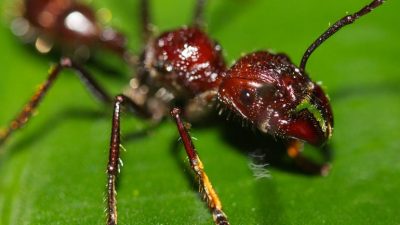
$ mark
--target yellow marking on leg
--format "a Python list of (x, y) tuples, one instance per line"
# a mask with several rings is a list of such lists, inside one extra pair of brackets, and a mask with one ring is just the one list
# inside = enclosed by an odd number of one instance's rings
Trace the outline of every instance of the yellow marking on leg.
[(204, 191), (206, 195), (207, 201), (209, 205), (210, 208), (221, 210), (222, 209), (222, 205), (220, 200), (209, 179), (206, 173), (205, 173), (203, 164), (199, 158), (198, 156), (196, 159), (197, 163), (195, 164), (198, 164), (194, 167), (196, 171)]

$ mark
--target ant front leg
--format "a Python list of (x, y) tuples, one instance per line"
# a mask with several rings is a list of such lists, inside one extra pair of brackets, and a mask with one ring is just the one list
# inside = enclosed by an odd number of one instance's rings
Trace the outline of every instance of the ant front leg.
[(191, 138), (186, 129), (180, 116), (180, 109), (176, 108), (171, 109), (171, 114), (175, 121), (182, 141), (184, 145), (191, 167), (194, 173), (195, 173), (200, 185), (200, 193), (203, 194), (204, 199), (207, 203), (209, 209), (212, 213), (215, 224), (220, 225), (230, 225), (225, 214), (222, 209), (222, 205), (217, 194), (213, 188), (211, 182), (208, 177), (204, 170), (204, 167), (197, 153)]
[(0, 145), (2, 145), (10, 136), (13, 132), (19, 129), (28, 122), (34, 112), (42, 101), (44, 97), (48, 91), (52, 86), (62, 70), (68, 68), (74, 70), (82, 82), (95, 97), (104, 103), (111, 103), (111, 99), (101, 86), (93, 79), (89, 72), (80, 66), (72, 62), (71, 58), (62, 58), (56, 66), (52, 67), (49, 73), (48, 77), (45, 82), (41, 84), (39, 88), (30, 100), (24, 107), (20, 113), (16, 117), (5, 130), (1, 131), (0, 136)]
[(298, 166), (305, 172), (307, 173), (325, 176), (329, 173), (331, 167), (329, 163), (318, 164), (310, 160), (303, 156), (301, 152), (303, 148), (304, 143), (298, 140), (290, 140), (287, 148), (287, 152), (288, 156), (294, 160), (297, 165)]

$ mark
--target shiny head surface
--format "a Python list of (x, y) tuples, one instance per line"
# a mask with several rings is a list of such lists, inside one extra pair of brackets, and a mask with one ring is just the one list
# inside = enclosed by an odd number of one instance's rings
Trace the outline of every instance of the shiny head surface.
[(285, 138), (291, 138), (303, 140), (313, 145), (319, 146), (325, 143), (330, 137), (332, 133), (333, 119), (331, 108), (328, 99), (320, 86), (314, 82), (304, 73), (292, 63), (286, 55), (280, 54), (274, 54), (267, 52), (261, 51), (249, 54), (241, 58), (226, 72), (226, 76), (219, 89), (218, 98), (224, 106), (237, 114), (242, 118), (249, 121), (253, 124), (262, 132)]

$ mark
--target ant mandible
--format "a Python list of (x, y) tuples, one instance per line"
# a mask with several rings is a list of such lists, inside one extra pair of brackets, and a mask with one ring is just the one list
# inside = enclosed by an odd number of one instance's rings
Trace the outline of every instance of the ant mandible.
[[(194, 16), (191, 26), (165, 32), (159, 36), (153, 36), (148, 0), (141, 0), (141, 25), (144, 48), (137, 66), (137, 74), (130, 82), (130, 87), (123, 94), (117, 95), (113, 102), (110, 96), (91, 76), (85, 69), (68, 58), (62, 58), (59, 64), (52, 68), (47, 79), (24, 108), (1, 135), (0, 143), (4, 142), (14, 131), (20, 128), (28, 121), (62, 69), (69, 68), (75, 70), (84, 83), (94, 95), (105, 103), (113, 103), (114, 107), (109, 155), (109, 161), (107, 167), (108, 180), (107, 185), (107, 225), (117, 224), (116, 193), (116, 181), (119, 170), (120, 144), (120, 115), (123, 106), (144, 118), (159, 121), (170, 112), (175, 121), (191, 166), (199, 181), (200, 190), (217, 225), (229, 224), (227, 217), (222, 209), (222, 205), (212, 186), (181, 117), (182, 108), (186, 119), (193, 120), (203, 117), (212, 109), (216, 107), (235, 113), (243, 120), (247, 121), (263, 133), (275, 136), (286, 141), (289, 156), (302, 163), (313, 164), (300, 155), (301, 146), (303, 142), (319, 147), (325, 144), (332, 135), (333, 125), (333, 116), (329, 101), (321, 87), (310, 79), (305, 70), (308, 59), (315, 49), (336, 32), (381, 5), (384, 0), (375, 0), (354, 14), (347, 15), (328, 28), (305, 52), (299, 67), (295, 66), (285, 54), (275, 54), (265, 51), (259, 51), (248, 54), (236, 61), (233, 66), (227, 68), (223, 58), (221, 46), (209, 38), (203, 30), (203, 10), (206, 0), (197, 0)], [(313, 170), (323, 174), (329, 169), (328, 164), (312, 166)]]

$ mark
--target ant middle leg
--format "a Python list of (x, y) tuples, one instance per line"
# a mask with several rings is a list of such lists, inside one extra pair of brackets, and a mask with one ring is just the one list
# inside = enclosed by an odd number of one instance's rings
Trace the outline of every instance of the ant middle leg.
[[(127, 95), (120, 94), (115, 97), (112, 121), (111, 136), (109, 151), (109, 157), (107, 167), (107, 207), (106, 211), (107, 215), (107, 225), (117, 225), (117, 211), (116, 190), (116, 186), (117, 176), (120, 171), (120, 149), (121, 145), (120, 134), (120, 128), (121, 112), (124, 106), (127, 110), (132, 109), (136, 109), (142, 107), (133, 102)], [(148, 112), (139, 114), (135, 112), (136, 114), (144, 118), (151, 119), (151, 112)], [(141, 111), (145, 112), (146, 108)]]
[(21, 112), (12, 120), (6, 129), (0, 131), (0, 146), (11, 136), (13, 132), (19, 129), (27, 123), (31, 118), (33, 113), (38, 107), (41, 102), (60, 74), (63, 69), (70, 69), (74, 70), (79, 78), (82, 82), (87, 88), (97, 99), (106, 104), (111, 103), (111, 99), (107, 92), (96, 82), (89, 72), (79, 65), (74, 63), (70, 58), (62, 58), (58, 64), (52, 67), (49, 73), (48, 77), (45, 82), (43, 82), (28, 102), (23, 108)]
[(118, 95), (115, 99), (112, 123), (112, 127), (110, 144), (109, 153), (109, 158), (107, 168), (108, 179), (107, 184), (107, 225), (116, 225), (117, 223), (116, 193), (116, 182), (117, 176), (119, 172), (120, 148), (120, 126), (121, 106), (130, 102), (129, 98), (123, 95)]
[(214, 224), (221, 225), (229, 225), (227, 217), (222, 209), (222, 204), (207, 175), (205, 171), (204, 172), (204, 167), (196, 151), (195, 147), (189, 134), (180, 116), (181, 110), (177, 108), (173, 108), (171, 111), (171, 114), (175, 121), (182, 141), (185, 148), (186, 153), (189, 159), (190, 165), (197, 178), (199, 182), (200, 188), (200, 194), (202, 194), (205, 201), (206, 201), (207, 205), (213, 216)]

